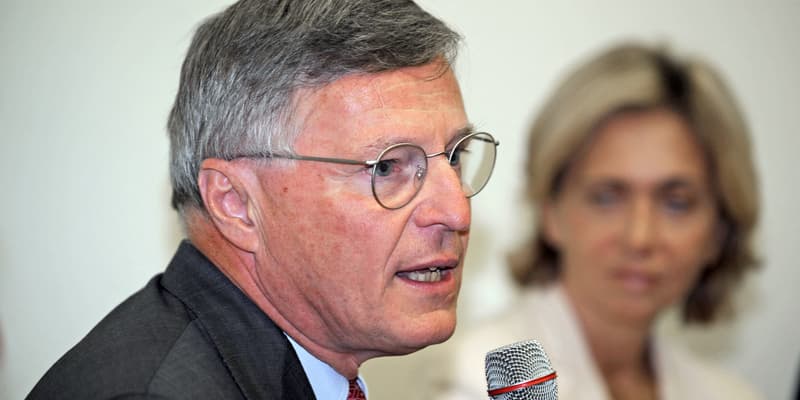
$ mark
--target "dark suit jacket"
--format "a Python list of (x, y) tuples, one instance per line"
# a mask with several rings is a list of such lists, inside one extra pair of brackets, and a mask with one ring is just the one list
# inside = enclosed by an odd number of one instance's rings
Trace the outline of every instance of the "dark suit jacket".
[(50, 369), (29, 394), (28, 399), (131, 399), (135, 398), (200, 399), (280, 399), (295, 400), (314, 399), (313, 391), (296, 354), (281, 330), (248, 298), (201, 253), (188, 242), (183, 241), (165, 272), (154, 277), (145, 287), (118, 306)]

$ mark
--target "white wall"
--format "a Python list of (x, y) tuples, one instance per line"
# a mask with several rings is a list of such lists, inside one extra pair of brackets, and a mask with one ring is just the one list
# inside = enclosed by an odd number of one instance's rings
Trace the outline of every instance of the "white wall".
[[(177, 86), (179, 65), (197, 21), (231, 2), (215, 0), (75, 0), (3, 0), (0, 4), (0, 207), (0, 334), (3, 344), (0, 365), (0, 398), (22, 399), (47, 368), (112, 308), (163, 268), (180, 237), (176, 218), (169, 208), (165, 119)], [(791, 252), (798, 243), (798, 173), (800, 81), (800, 1), (647, 1), (565, 2), (425, 0), (423, 5), (465, 35), (467, 43), (457, 66), (469, 114), (478, 127), (492, 131), (502, 142), (493, 182), (474, 201), (473, 236), (461, 304), (461, 330), (507, 303), (512, 293), (504, 272), (504, 254), (529, 227), (518, 224), (528, 216), (518, 202), (524, 131), (535, 110), (568, 65), (605, 44), (628, 37), (670, 41), (677, 48), (701, 54), (721, 67), (743, 104), (753, 128), (764, 203), (761, 239), (765, 268), (751, 280), (741, 301), (747, 305), (738, 322), (688, 338), (697, 347), (748, 377), (772, 399), (789, 398), (800, 361), (800, 299), (794, 293), (800, 274)], [(364, 365), (373, 398), (412, 398), (416, 357), (373, 360)], [(722, 352), (702, 345), (722, 343)]]

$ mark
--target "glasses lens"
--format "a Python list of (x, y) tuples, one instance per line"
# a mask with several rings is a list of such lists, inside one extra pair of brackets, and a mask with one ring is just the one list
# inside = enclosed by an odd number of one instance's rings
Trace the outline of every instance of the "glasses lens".
[(451, 152), (450, 159), (450, 163), (460, 174), (463, 189), (467, 197), (471, 197), (478, 193), (487, 183), (493, 170), (496, 154), (496, 146), (494, 138), (489, 133), (479, 132), (462, 139)]
[(372, 188), (377, 201), (384, 207), (391, 209), (403, 207), (414, 197), (421, 187), (427, 172), (427, 159), (423, 149), (414, 145), (402, 144), (387, 148), (380, 156), (372, 171)]

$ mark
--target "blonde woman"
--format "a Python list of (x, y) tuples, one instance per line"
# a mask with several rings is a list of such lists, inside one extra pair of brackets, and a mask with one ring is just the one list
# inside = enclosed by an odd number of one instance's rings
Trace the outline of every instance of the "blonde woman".
[(575, 69), (551, 96), (531, 128), (526, 168), (527, 196), (537, 211), (534, 234), (510, 260), (515, 281), (525, 288), (519, 303), (504, 317), (483, 324), (480, 329), (458, 333), (453, 344), (452, 378), (445, 399), (486, 399), (482, 360), (488, 349), (532, 337), (543, 343), (558, 374), (560, 400), (581, 399), (751, 399), (759, 396), (741, 380), (658, 337), (653, 327), (658, 317), (673, 305), (679, 306), (685, 323), (708, 324), (730, 314), (731, 298), (745, 274), (757, 266), (751, 245), (758, 214), (758, 192), (747, 126), (732, 95), (717, 72), (702, 60), (677, 58), (660, 49), (638, 44), (625, 44), (607, 50)]

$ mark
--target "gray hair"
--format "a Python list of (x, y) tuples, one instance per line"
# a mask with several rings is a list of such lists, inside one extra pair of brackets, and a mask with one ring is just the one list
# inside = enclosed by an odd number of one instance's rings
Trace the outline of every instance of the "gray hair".
[(249, 154), (291, 153), (297, 127), (292, 127), (293, 96), (300, 88), (319, 88), (349, 74), (373, 73), (426, 64), (441, 59), (445, 68), (453, 62), (461, 38), (458, 34), (410, 0), (241, 0), (202, 23), (195, 34), (182, 67), (180, 86), (167, 124), (171, 143), (170, 176), (173, 190), (172, 205), (183, 215), (187, 207), (204, 208), (196, 180), (201, 162), (208, 158), (232, 159)]

